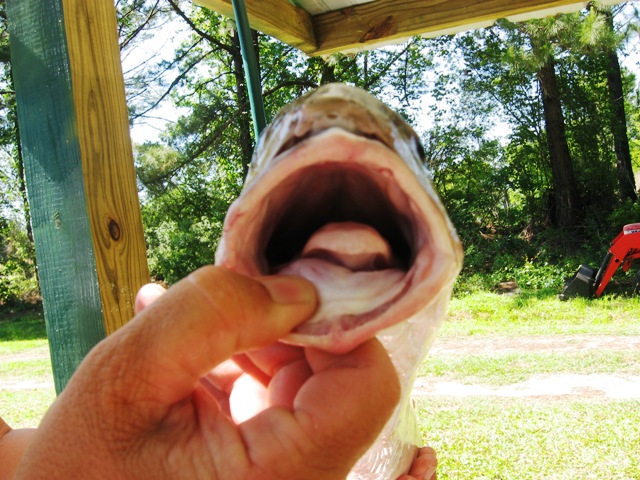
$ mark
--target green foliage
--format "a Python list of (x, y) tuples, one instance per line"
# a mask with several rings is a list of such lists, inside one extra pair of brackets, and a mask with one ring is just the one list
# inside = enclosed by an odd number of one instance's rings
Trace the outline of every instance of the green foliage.
[(143, 201), (142, 212), (148, 251), (149, 266), (153, 276), (157, 279), (173, 283), (199, 267), (214, 262), (214, 254), (221, 231), (224, 215), (233, 199), (238, 195), (241, 183), (242, 173), (237, 166), (231, 165), (222, 159), (217, 162), (185, 162), (184, 157), (172, 149), (154, 144), (145, 144), (136, 148), (136, 165)]
[(157, 225), (151, 226), (146, 230), (148, 245), (148, 255), (150, 271), (155, 278), (170, 283), (175, 282), (201, 266), (214, 263), (214, 253), (222, 227), (220, 220), (214, 221), (204, 215), (199, 218), (186, 219), (182, 220), (172, 219), (164, 221)]
[(32, 303), (39, 300), (35, 266), (33, 260), (33, 245), (28, 238), (24, 230), (16, 221), (0, 218), (0, 306), (15, 306), (27, 303)]
[(607, 223), (610, 225), (613, 232), (618, 232), (622, 231), (622, 226), (633, 223), (640, 223), (640, 204), (627, 200), (622, 203), (616, 208), (611, 211), (607, 218)]

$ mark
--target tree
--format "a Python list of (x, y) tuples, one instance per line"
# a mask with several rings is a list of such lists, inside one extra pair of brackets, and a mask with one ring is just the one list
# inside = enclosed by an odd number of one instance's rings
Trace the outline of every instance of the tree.
[(547, 140), (549, 149), (553, 186), (554, 224), (563, 228), (578, 225), (578, 216), (581, 209), (571, 155), (568, 146), (561, 94), (558, 85), (556, 74), (556, 63), (552, 40), (556, 35), (556, 30), (564, 28), (559, 17), (528, 22), (524, 29), (530, 41), (531, 47), (531, 53), (537, 65), (537, 77), (539, 82), (544, 114)]
[[(625, 108), (625, 97), (623, 89), (623, 77), (617, 53), (617, 40), (614, 27), (613, 12), (611, 8), (599, 7), (590, 2), (591, 15), (594, 17), (593, 24), (600, 24), (605, 33), (597, 37), (604, 61), (610, 104), (610, 126), (613, 137), (617, 171), (620, 191), (620, 195), (623, 200), (628, 199), (634, 202), (638, 199), (632, 165), (631, 155), (627, 131), (627, 124)], [(596, 29), (594, 25), (590, 28)]]
[[(457, 98), (465, 94), (474, 100), (467, 102), (467, 111), (473, 111), (481, 117), (475, 122), (479, 125), (490, 126), (492, 119), (500, 118), (508, 123), (511, 132), (502, 159), (507, 176), (511, 197), (521, 199), (511, 205), (512, 212), (520, 208), (520, 216), (511, 217), (512, 227), (536, 229), (549, 222), (549, 193), (553, 188), (544, 114), (537, 75), (539, 67), (531, 52), (530, 40), (524, 33), (521, 26), (506, 22), (500, 22), (492, 28), (471, 32), (458, 36), (453, 47), (447, 49), (442, 53), (451, 57), (451, 50), (461, 52), (460, 73), (450, 75), (461, 91), (454, 94)], [(486, 128), (480, 132), (485, 137), (490, 131)], [(497, 228), (507, 227), (503, 224)]]

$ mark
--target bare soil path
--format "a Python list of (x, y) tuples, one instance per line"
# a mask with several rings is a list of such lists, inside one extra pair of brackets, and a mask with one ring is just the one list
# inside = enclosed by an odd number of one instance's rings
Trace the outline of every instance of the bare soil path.
[[(572, 397), (614, 399), (640, 399), (640, 376), (617, 374), (547, 374), (531, 376), (527, 381), (505, 386), (488, 385), (436, 380), (432, 378), (418, 378), (413, 389), (413, 396), (445, 396), (458, 397), (481, 396), (516, 397), (534, 397), (546, 400)], [(539, 352), (552, 353), (584, 352), (600, 350), (617, 351), (627, 351), (640, 349), (640, 336), (578, 335), (554, 335), (550, 336), (509, 337), (486, 337), (443, 338), (436, 340), (429, 354), (441, 356), (486, 355)]]
[(524, 382), (503, 386), (499, 386), (475, 384), (471, 385), (458, 382), (444, 381), (434, 381), (419, 377), (414, 385), (413, 395), (422, 397), (433, 396), (467, 397), (472, 396), (523, 397), (535, 397), (548, 400), (571, 397), (613, 399), (640, 399), (640, 376), (609, 374), (552, 374), (550, 375), (534, 375)]
[[(473, 396), (534, 397), (542, 399), (553, 399), (569, 397), (623, 399), (640, 399), (640, 376), (617, 374), (552, 374), (531, 376), (527, 381), (505, 386), (486, 385), (447, 381), (421, 377), (415, 383), (413, 392), (414, 396), (447, 396), (458, 397)], [(430, 354), (440, 356), (485, 355), (496, 355), (521, 352), (544, 352), (551, 353), (584, 352), (599, 350), (624, 351), (640, 349), (640, 336), (580, 335), (554, 335), (548, 336), (513, 337), (470, 337), (440, 338), (436, 340)], [(53, 379), (16, 380), (8, 378), (0, 381), (0, 390), (11, 391), (44, 388), (53, 388)], [(15, 361), (24, 361), (49, 358), (49, 348), (45, 345), (16, 353), (0, 354), (0, 363)]]
[(25, 361), (34, 360), (49, 359), (50, 356), (49, 348), (47, 344), (27, 349), (14, 353), (8, 353), (0, 354), (0, 363), (9, 362)]
[(536, 352), (559, 353), (598, 350), (620, 351), (640, 349), (640, 336), (631, 335), (627, 336), (599, 335), (552, 335), (548, 336), (508, 337), (494, 336), (437, 338), (429, 354), (436, 355), (479, 355), (502, 354), (522, 352)]

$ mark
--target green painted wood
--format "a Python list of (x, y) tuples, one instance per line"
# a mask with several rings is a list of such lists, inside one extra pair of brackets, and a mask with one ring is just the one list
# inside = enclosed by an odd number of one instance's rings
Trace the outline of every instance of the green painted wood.
[(72, 90), (69, 60), (64, 27), (62, 0), (7, 0), (7, 11), (11, 43), (11, 55), (18, 109), (18, 118), (25, 164), (25, 171), (39, 274), (56, 388), (58, 394), (62, 390), (79, 363), (89, 350), (105, 336), (105, 332), (85, 191)]

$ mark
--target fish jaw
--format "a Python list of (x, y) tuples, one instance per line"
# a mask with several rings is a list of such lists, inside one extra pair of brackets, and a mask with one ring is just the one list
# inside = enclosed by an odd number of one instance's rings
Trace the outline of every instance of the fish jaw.
[[(451, 286), (461, 266), (461, 247), (444, 211), (429, 182), (415, 173), (415, 159), (404, 160), (396, 151), (377, 139), (367, 138), (342, 127), (332, 127), (309, 136), (273, 158), (248, 180), (244, 192), (228, 211), (222, 238), (216, 253), (216, 263), (248, 275), (263, 275), (277, 272), (305, 276), (319, 289), (320, 307), (313, 318), (297, 327), (284, 341), (298, 345), (315, 347), (334, 353), (349, 351), (381, 330), (407, 319), (425, 308)], [(314, 231), (333, 221), (355, 222), (374, 226), (392, 244), (405, 268), (374, 272), (342, 272), (343, 278), (334, 273), (334, 265), (317, 266), (317, 259), (300, 259), (282, 252), (301, 252)], [(344, 313), (332, 307), (333, 301), (346, 291), (365, 307), (355, 305), (355, 312)], [(373, 278), (387, 275), (388, 293), (381, 301)], [(304, 268), (288, 268), (301, 260)], [(374, 308), (366, 309), (367, 302)]]

